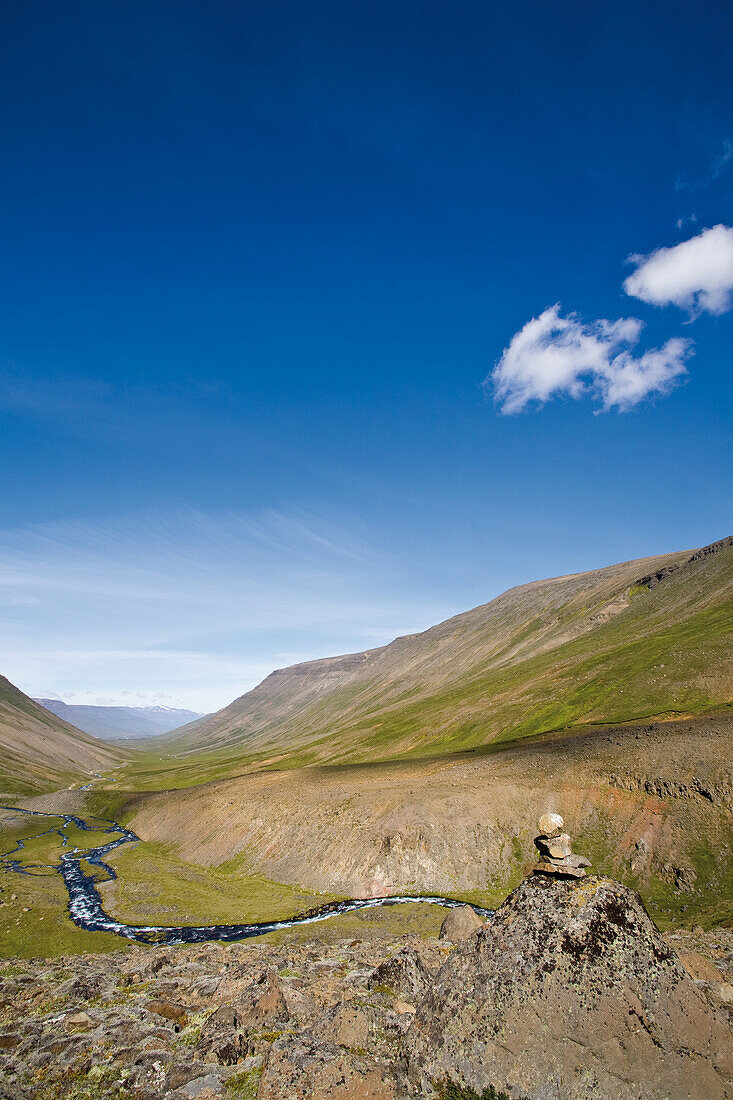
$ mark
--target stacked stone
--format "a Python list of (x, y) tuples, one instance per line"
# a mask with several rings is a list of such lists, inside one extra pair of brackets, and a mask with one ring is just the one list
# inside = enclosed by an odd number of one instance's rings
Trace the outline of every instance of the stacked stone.
[(546, 813), (539, 820), (540, 835), (536, 837), (534, 842), (540, 854), (539, 862), (532, 867), (534, 872), (575, 877), (584, 877), (586, 873), (584, 868), (590, 866), (590, 862), (584, 857), (573, 853), (569, 835), (563, 831), (564, 823), (562, 816), (555, 813)]

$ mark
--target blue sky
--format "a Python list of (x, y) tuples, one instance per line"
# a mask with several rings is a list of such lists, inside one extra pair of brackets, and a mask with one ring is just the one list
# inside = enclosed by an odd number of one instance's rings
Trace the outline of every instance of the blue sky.
[(0, 270), (0, 669), (24, 690), (80, 702), (158, 702), (204, 710), (223, 705), (277, 667), (302, 659), (377, 645), (483, 602), (515, 583), (709, 542), (731, 530), (731, 342), (733, 335), (733, 12), (727, 3), (360, 3), (108, 2), (39, 0), (0, 11), (0, 216), (2, 251)]

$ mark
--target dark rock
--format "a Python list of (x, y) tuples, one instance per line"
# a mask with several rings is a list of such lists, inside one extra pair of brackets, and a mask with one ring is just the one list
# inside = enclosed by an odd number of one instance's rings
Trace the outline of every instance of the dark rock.
[[(635, 582), (635, 586), (639, 587), (643, 586), (649, 589), (653, 589), (656, 585), (670, 576), (685, 564), (681, 562), (671, 564), (662, 568), (654, 573), (641, 577)], [(694, 556), (689, 561), (696, 560)]]
[(221, 1006), (208, 1016), (202, 1027), (202, 1034), (205, 1032), (219, 1032), (245, 1026), (245, 1018), (244, 1014), (240, 1015), (238, 1006), (231, 1004), (227, 1004)]
[(289, 1020), (289, 1012), (284, 994), (276, 971), (269, 969), (262, 972), (255, 982), (246, 988), (237, 1002), (220, 1006), (216, 1011), (209, 1016), (204, 1026), (205, 1030), (228, 1028), (251, 1029), (272, 1022), (283, 1022)]
[(176, 1063), (168, 1068), (165, 1076), (164, 1087), (167, 1092), (178, 1089), (192, 1080), (202, 1077), (211, 1072), (211, 1065), (204, 1062), (194, 1060), (183, 1063)]
[(26, 1100), (26, 1094), (20, 1089), (9, 1083), (0, 1081), (0, 1100)]
[(256, 980), (244, 990), (238, 1002), (220, 1006), (208, 1017), (203, 1026), (197, 1049), (202, 1057), (227, 1065), (235, 1064), (251, 1053), (259, 1053), (264, 1044), (250, 1038), (251, 1033), (259, 1033), (264, 1030), (275, 1031), (289, 1019), (289, 1012), (277, 972), (271, 968), (262, 972)]
[(116, 1048), (113, 1061), (118, 1065), (130, 1065), (134, 1064), (140, 1052), (138, 1044), (131, 1046), (121, 1046)]
[(674, 867), (674, 877), (676, 889), (682, 892), (690, 893), (694, 892), (695, 884), (697, 878), (697, 874), (693, 867)]
[(177, 1095), (188, 1100), (212, 1100), (223, 1095), (223, 1085), (221, 1079), (214, 1074), (208, 1072), (198, 1077), (191, 1079), (177, 1090)]
[(677, 562), (664, 567), (654, 573), (644, 576), (634, 583), (639, 586), (644, 586), (651, 589), (682, 567), (703, 559), (708, 556), (719, 553), (733, 545), (733, 536), (729, 536), (696, 551), (686, 562)]
[(202, 977), (190, 984), (189, 991), (190, 995), (197, 996), (206, 999), (213, 997), (221, 985), (222, 979), (218, 977)]
[(71, 1002), (91, 1001), (100, 998), (109, 988), (109, 983), (104, 982), (100, 975), (81, 975), (65, 982), (57, 988), (56, 995), (68, 997)]
[(138, 1053), (132, 1065), (127, 1071), (125, 1077), (126, 1083), (129, 1087), (129, 1093), (137, 1099), (137, 1090), (143, 1093), (150, 1092), (154, 1096), (160, 1096), (165, 1076), (165, 1071), (159, 1058), (153, 1053)]
[(247, 1032), (230, 1030), (216, 1034), (203, 1034), (197, 1046), (197, 1054), (207, 1062), (215, 1062), (221, 1065), (231, 1066), (239, 1063), (257, 1048), (257, 1044), (250, 1042)]
[(690, 557), (689, 562), (690, 563), (700, 560), (710, 555), (719, 553), (723, 550), (733, 546), (733, 536), (729, 536), (704, 547), (697, 551)]
[(165, 967), (170, 965), (172, 961), (172, 956), (167, 950), (160, 950), (154, 953), (147, 954), (138, 966), (137, 971), (143, 980), (151, 978), (160, 973)]
[(214, 1061), (224, 1065), (235, 1065), (250, 1053), (246, 1027), (247, 1017), (238, 1015), (237, 1006), (223, 1005), (209, 1016), (202, 1027), (197, 1047), (197, 1055), (208, 1062)]
[(289, 1012), (281, 984), (277, 972), (271, 967), (262, 972), (256, 980), (244, 990), (237, 1007), (239, 1027), (258, 1027), (267, 1022), (280, 1021), (288, 1021)]
[(406, 1036), (404, 1047), (412, 1088), (429, 1092), (431, 1080), (453, 1080), (479, 1092), (493, 1085), (536, 1100), (587, 1100), (589, 1096), (629, 1100), (660, 1100), (664, 1097), (715, 1100), (733, 1096), (733, 1044), (723, 1016), (710, 1007), (648, 916), (638, 895), (613, 881), (594, 877), (579, 880), (532, 875), (511, 894), (485, 928), (459, 946), (437, 975)]

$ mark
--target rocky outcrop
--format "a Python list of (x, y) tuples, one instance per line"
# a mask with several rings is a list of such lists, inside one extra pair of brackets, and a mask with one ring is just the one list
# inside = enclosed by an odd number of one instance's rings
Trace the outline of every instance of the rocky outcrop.
[(609, 777), (609, 782), (618, 789), (633, 792), (640, 790), (660, 799), (676, 799), (680, 800), (701, 799), (709, 803), (733, 811), (733, 783), (728, 779), (721, 782), (692, 775), (687, 783), (667, 776), (652, 776), (627, 773), (621, 774), (612, 773)]
[(670, 938), (682, 954), (686, 970), (646, 916), (635, 895), (612, 882), (590, 878), (576, 880), (534, 875), (507, 900), (496, 919), (454, 948), (447, 940), (380, 937), (371, 911), (360, 938), (274, 943), (267, 940), (159, 948), (136, 946), (110, 954), (7, 961), (0, 969), (0, 1098), (59, 1100), (237, 1100), (406, 1100), (407, 1095), (433, 1096), (432, 1079), (449, 1079), (537, 1100), (627, 1100), (631, 1097), (707, 1100), (726, 1095), (730, 1040), (724, 1021), (733, 1008), (733, 931), (674, 933)]
[(650, 574), (645, 575), (637, 580), (635, 584), (640, 587), (645, 587), (651, 590), (658, 584), (670, 576), (687, 563), (683, 562), (676, 562), (669, 565), (665, 566)]
[(724, 550), (733, 546), (733, 536), (728, 536), (704, 547), (696, 551), (689, 559), (689, 563), (701, 560), (711, 555), (719, 553)]
[(685, 566), (702, 560), (709, 556), (717, 554), (733, 546), (733, 536), (729, 536), (697, 550), (686, 560), (678, 560), (664, 566), (657, 570), (638, 579), (635, 583), (639, 586), (643, 586), (652, 589), (659, 583)]
[(283, 1027), (290, 1017), (285, 997), (276, 971), (268, 967), (243, 992), (235, 1001), (223, 1004), (206, 1019), (201, 1030), (196, 1052), (204, 1060), (214, 1060), (222, 1064), (236, 1065), (244, 1056), (260, 1053), (262, 1046), (260, 1035), (263, 1030)]
[(450, 1080), (480, 1091), (494, 1084), (534, 1100), (586, 1100), (589, 1096), (627, 1100), (660, 1100), (664, 1098), (722, 1100), (733, 1095), (733, 1044), (726, 1019), (711, 1007), (648, 916), (638, 895), (618, 883), (593, 876), (581, 880), (533, 874), (509, 896), (486, 927), (460, 946), (441, 969), (417, 1011), (404, 1043), (411, 1085), (417, 1095), (430, 1095), (431, 1082)]
[(401, 1013), (399, 998), (387, 988), (368, 988), (369, 977), (380, 964), (398, 959), (394, 972), (422, 973), (421, 952), (444, 960), (448, 948), (437, 941), (421, 942), (413, 960), (409, 948), (412, 939), (387, 940), (377, 948), (362, 939), (329, 945), (322, 940), (281, 946), (259, 941), (222, 945), (210, 943), (169, 948), (133, 947), (112, 954), (7, 961), (0, 968), (0, 1098), (75, 1100), (81, 1096), (104, 1100), (232, 1100), (259, 1095), (270, 1100), (330, 1097), (337, 1100), (392, 1100), (398, 1086), (399, 1044), (412, 1015)]

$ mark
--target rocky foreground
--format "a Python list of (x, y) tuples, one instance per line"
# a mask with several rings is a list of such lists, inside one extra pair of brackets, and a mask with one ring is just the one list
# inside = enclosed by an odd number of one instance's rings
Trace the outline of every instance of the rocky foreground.
[(497, 1093), (537, 1100), (733, 1098), (733, 1044), (728, 1007), (733, 997), (733, 933), (704, 936), (712, 961), (690, 950), (690, 933), (663, 938), (645, 912), (638, 896), (614, 881), (593, 876), (572, 879), (533, 874), (514, 891), (486, 926), (468, 908), (450, 912), (439, 941), (406, 937), (385, 945), (360, 940), (275, 946), (259, 941), (160, 948), (136, 946), (117, 953), (7, 963), (0, 971), (0, 1097), (89, 1100), (208, 1100), (258, 1097), (262, 1100), (395, 1100), (442, 1095), (450, 1083), (461, 1088), (444, 1094), (466, 1098)]

